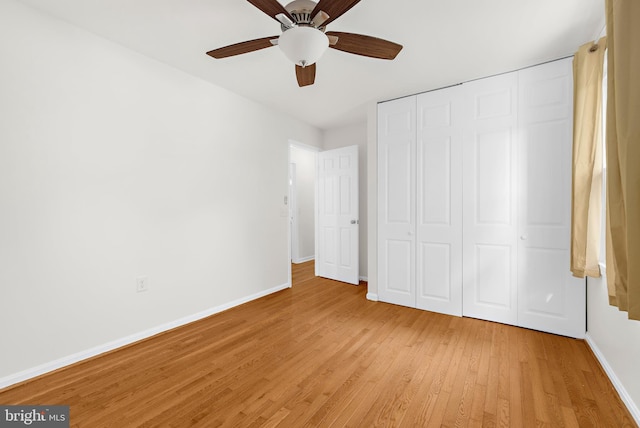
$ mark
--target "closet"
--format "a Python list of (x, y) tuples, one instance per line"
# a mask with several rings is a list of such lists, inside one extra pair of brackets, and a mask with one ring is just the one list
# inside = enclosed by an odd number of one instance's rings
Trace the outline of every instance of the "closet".
[(585, 282), (572, 277), (569, 270), (572, 120), (572, 60), (565, 59), (522, 70), (378, 104), (378, 294), (381, 301), (459, 316), (468, 316), (575, 337), (583, 337), (585, 332)]

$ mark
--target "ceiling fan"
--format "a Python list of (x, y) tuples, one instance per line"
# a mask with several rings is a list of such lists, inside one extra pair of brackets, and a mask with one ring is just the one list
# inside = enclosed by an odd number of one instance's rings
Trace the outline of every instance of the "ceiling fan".
[(281, 36), (273, 36), (243, 42), (223, 47), (207, 52), (209, 56), (219, 59), (251, 52), (277, 45), (294, 64), (299, 87), (311, 85), (315, 82), (316, 62), (328, 47), (350, 53), (375, 58), (393, 60), (401, 50), (402, 45), (374, 37), (358, 34), (330, 31), (326, 32), (326, 26), (357, 4), (361, 0), (319, 0), (317, 3), (311, 0), (295, 0), (284, 6), (276, 0), (247, 0), (253, 5), (280, 23), (282, 32)]

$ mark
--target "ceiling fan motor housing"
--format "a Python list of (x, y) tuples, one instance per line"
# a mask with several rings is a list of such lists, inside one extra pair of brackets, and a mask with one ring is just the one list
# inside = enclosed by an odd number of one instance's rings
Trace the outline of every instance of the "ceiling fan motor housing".
[[(285, 6), (285, 8), (289, 13), (293, 19), (296, 24), (303, 26), (311, 26), (311, 22), (313, 18), (311, 15), (316, 5), (315, 1), (307, 0), (294, 0)], [(324, 31), (323, 27), (320, 31)], [(283, 31), (285, 30), (283, 27)]]

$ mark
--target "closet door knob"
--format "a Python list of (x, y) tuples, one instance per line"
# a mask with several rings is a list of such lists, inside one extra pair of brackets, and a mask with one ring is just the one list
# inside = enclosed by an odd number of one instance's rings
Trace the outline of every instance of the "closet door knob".
[(524, 234), (526, 235), (521, 235), (520, 239), (524, 241), (528, 239), (528, 235)]

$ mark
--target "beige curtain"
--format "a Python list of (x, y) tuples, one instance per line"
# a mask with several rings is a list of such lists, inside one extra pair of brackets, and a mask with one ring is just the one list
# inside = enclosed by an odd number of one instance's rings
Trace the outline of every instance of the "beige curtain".
[(574, 84), (573, 165), (571, 243), (571, 271), (574, 276), (582, 278), (586, 276), (600, 277), (599, 255), (601, 228), (602, 194), (602, 86), (604, 57), (606, 46), (606, 38), (602, 38), (597, 44), (591, 42), (581, 46), (574, 56), (573, 66)]
[(606, 132), (607, 162), (607, 278), (609, 285), (610, 302), (621, 310), (627, 311), (630, 319), (640, 320), (640, 24), (640, 0), (606, 0), (607, 37), (608, 45), (608, 92)]

